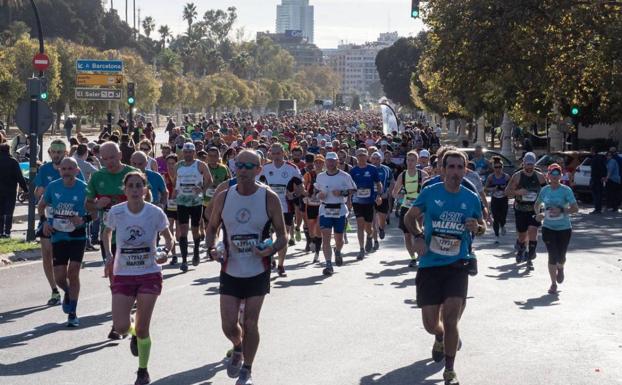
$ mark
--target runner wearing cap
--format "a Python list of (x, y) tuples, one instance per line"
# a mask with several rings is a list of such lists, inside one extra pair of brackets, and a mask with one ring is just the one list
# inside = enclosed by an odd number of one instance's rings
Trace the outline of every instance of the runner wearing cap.
[(187, 262), (188, 246), (188, 236), (189, 224), (191, 224), (194, 244), (192, 263), (196, 267), (200, 261), (200, 239), (199, 228), (202, 215), (203, 201), (203, 196), (208, 187), (212, 184), (212, 178), (207, 165), (199, 160), (195, 159), (196, 150), (194, 144), (189, 142), (183, 144), (182, 155), (183, 159), (177, 164), (177, 171), (176, 186), (172, 198), (176, 199), (179, 230), (179, 236), (178, 240), (182, 262), (180, 270), (184, 272), (188, 270)]
[(323, 172), (325, 161), (324, 157), (320, 155), (315, 156), (312, 168), (307, 170), (303, 177), (304, 190), (305, 197), (303, 198), (305, 209), (305, 219), (308, 229), (309, 237), (312, 242), (314, 254), (313, 264), (319, 262), (319, 254), (322, 248), (322, 236), (318, 219), (319, 216), (320, 200), (317, 195), (319, 191), (315, 188), (316, 178), (319, 173)]
[(535, 169), (536, 155), (531, 152), (527, 152), (523, 158), (523, 169), (515, 173), (510, 180), (506, 189), (506, 195), (510, 198), (515, 197), (514, 205), (516, 229), (517, 233), (516, 250), (516, 264), (527, 261), (527, 270), (533, 270), (533, 264), (532, 260), (536, 258), (536, 251), (539, 222), (535, 218), (534, 204), (542, 186), (546, 185), (546, 180), (543, 174)]
[(348, 213), (348, 205), (351, 210), (351, 194), (355, 191), (357, 187), (349, 173), (343, 171), (338, 168), (338, 155), (334, 152), (328, 152), (326, 155), (326, 171), (318, 174), (314, 186), (319, 191), (318, 197), (321, 202), (319, 210), (321, 232), (323, 245), (322, 249), (326, 264), (323, 275), (332, 275), (334, 271), (332, 265), (331, 235), (334, 231), (335, 243), (335, 264), (340, 267), (343, 263), (343, 259), (341, 255), (341, 251), (344, 243), (343, 235), (344, 235)]
[(389, 211), (389, 192), (393, 187), (394, 182), (393, 173), (390, 168), (382, 164), (383, 156), (381, 152), (377, 151), (371, 155), (371, 164), (377, 168), (383, 190), (379, 194), (382, 199), (382, 203), (379, 205), (375, 205), (375, 213), (373, 234), (374, 242), (374, 250), (379, 250), (379, 243), (378, 238), (383, 239), (385, 238), (385, 228)]
[[(560, 165), (554, 163), (548, 167), (548, 179), (550, 184), (542, 188), (536, 201), (534, 211), (538, 213), (536, 219), (542, 222), (542, 237), (548, 252), (548, 269), (551, 281), (551, 285), (549, 289), (549, 294), (557, 294), (557, 283), (561, 284), (565, 280), (564, 267), (566, 260), (566, 254), (572, 231), (569, 215), (578, 212), (578, 206), (571, 188), (560, 183), (562, 175), (562, 169)], [(539, 211), (544, 207), (544, 212)]]
[(418, 155), (419, 159), (417, 165), (417, 169), (424, 170), (429, 166), (430, 154), (428, 150), (424, 149), (420, 151)]
[[(357, 259), (362, 260), (366, 252), (371, 252), (373, 248), (372, 239), (372, 225), (374, 214), (374, 203), (379, 206), (382, 202), (382, 198), (380, 194), (382, 191), (382, 185), (377, 168), (367, 163), (368, 155), (368, 150), (364, 148), (360, 148), (356, 150), (357, 165), (350, 170), (350, 174), (357, 187), (357, 191), (352, 200), (355, 215), (357, 223), (357, 233), (360, 250)], [(365, 242), (365, 234), (367, 234), (367, 239)]]

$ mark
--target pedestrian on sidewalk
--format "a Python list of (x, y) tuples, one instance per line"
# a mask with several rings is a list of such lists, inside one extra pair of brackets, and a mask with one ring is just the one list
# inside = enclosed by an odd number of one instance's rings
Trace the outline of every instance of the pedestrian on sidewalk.
[(66, 117), (64, 123), (64, 127), (66, 135), (68, 141), (70, 141), (70, 140), (72, 136), (72, 132), (74, 125), (72, 120), (70, 117)]
[(611, 148), (607, 155), (607, 174), (605, 178), (606, 188), (606, 197), (608, 210), (613, 212), (617, 211), (620, 205), (620, 187), (621, 181), (619, 164), (616, 158), (616, 153)]
[(3, 142), (0, 146), (0, 179), (2, 182), (0, 185), (0, 238), (9, 238), (11, 233), (14, 210), (16, 202), (17, 184), (25, 191), (29, 190), (20, 168), (18, 161), (10, 155), (10, 145)]
[(607, 174), (606, 157), (598, 153), (595, 147), (591, 147), (591, 164), (590, 187), (592, 194), (594, 205), (594, 210), (589, 214), (600, 214), (602, 211), (602, 203), (604, 191), (604, 185), (603, 180)]

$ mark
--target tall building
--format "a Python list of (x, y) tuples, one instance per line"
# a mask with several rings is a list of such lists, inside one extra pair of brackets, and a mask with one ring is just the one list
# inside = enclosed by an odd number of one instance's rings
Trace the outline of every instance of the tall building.
[(276, 32), (282, 34), (289, 30), (298, 30), (302, 31), (303, 36), (310, 43), (314, 43), (314, 7), (309, 5), (309, 0), (282, 0), (282, 4), (277, 5)]
[(370, 86), (379, 81), (379, 77), (375, 62), (376, 56), (380, 50), (393, 44), (399, 37), (397, 32), (381, 34), (377, 41), (359, 45), (353, 44), (345, 44), (339, 45), (337, 49), (329, 49), (323, 50), (325, 60), (332, 69), (340, 75), (341, 81), (339, 92), (343, 94), (357, 94), (364, 99), (368, 97), (370, 93)]
[(321, 50), (314, 44), (310, 43), (302, 36), (302, 32), (300, 31), (287, 30), (286, 33), (278, 33), (274, 34), (266, 32), (257, 32), (257, 39), (263, 38), (263, 37), (271, 39), (276, 44), (290, 53), (296, 62), (296, 66), (298, 69), (305, 66), (316, 65), (321, 65), (323, 62), (323, 55)]

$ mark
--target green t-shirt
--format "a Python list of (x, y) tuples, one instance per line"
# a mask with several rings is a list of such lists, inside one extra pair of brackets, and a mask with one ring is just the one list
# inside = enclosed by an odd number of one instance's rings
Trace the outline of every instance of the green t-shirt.
[(222, 164), (218, 164), (215, 169), (208, 165), (209, 170), (212, 177), (213, 182), (211, 186), (207, 189), (204, 195), (203, 202), (205, 206), (210, 202), (214, 195), (216, 188), (223, 182), (228, 179), (229, 179), (230, 175), (228, 168)]

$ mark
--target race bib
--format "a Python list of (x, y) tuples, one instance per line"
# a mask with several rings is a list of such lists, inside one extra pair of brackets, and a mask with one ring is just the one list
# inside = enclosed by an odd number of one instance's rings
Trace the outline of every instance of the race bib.
[(322, 203), (321, 202), (317, 197), (315, 194), (314, 196), (313, 196), (306, 198), (306, 202), (305, 203), (310, 206), (318, 206)]
[(272, 185), (269, 185), (273, 191), (279, 195), (284, 195), (286, 192), (286, 185), (274, 184), (270, 184)]
[(147, 246), (145, 247), (127, 247), (121, 248), (120, 253), (120, 262), (121, 266), (125, 269), (138, 270), (147, 269), (153, 266), (154, 262), (153, 258), (151, 256), (151, 248)]
[(537, 192), (533, 192), (531, 191), (526, 194), (522, 196), (522, 201), (527, 202), (535, 202), (537, 198), (538, 194)]
[(455, 235), (434, 233), (431, 238), (430, 247), (430, 251), (443, 256), (456, 256), (460, 253), (461, 243), (461, 238)]
[(339, 218), (341, 213), (341, 207), (340, 205), (337, 207), (329, 207), (325, 206), (324, 209), (324, 216), (328, 218)]
[(69, 218), (58, 216), (53, 217), (53, 222), (52, 226), (56, 231), (65, 232), (73, 232), (76, 228)]
[(492, 196), (496, 198), (504, 198), (505, 196), (505, 194), (503, 190), (498, 190), (498, 189), (493, 192)]
[(193, 184), (184, 184), (182, 183), (180, 184), (179, 195), (196, 195), (194, 191), (194, 188), (197, 187)]
[(205, 196), (212, 199), (215, 194), (215, 188), (211, 187), (207, 189), (205, 193)]
[(560, 220), (564, 219), (564, 214), (560, 211), (559, 213), (553, 214), (551, 209), (547, 209), (545, 212), (545, 218), (548, 220), (554, 220), (552, 221)]
[(167, 202), (167, 209), (170, 211), (175, 211), (177, 208), (177, 204), (176, 200), (172, 199), (168, 199)]
[(369, 198), (371, 195), (371, 189), (369, 188), (360, 188), (362, 189), (357, 189), (357, 197), (360, 198)]
[(258, 245), (259, 241), (259, 238), (257, 234), (240, 234), (231, 236), (231, 243), (235, 246), (239, 253), (251, 253), (254, 247)]

